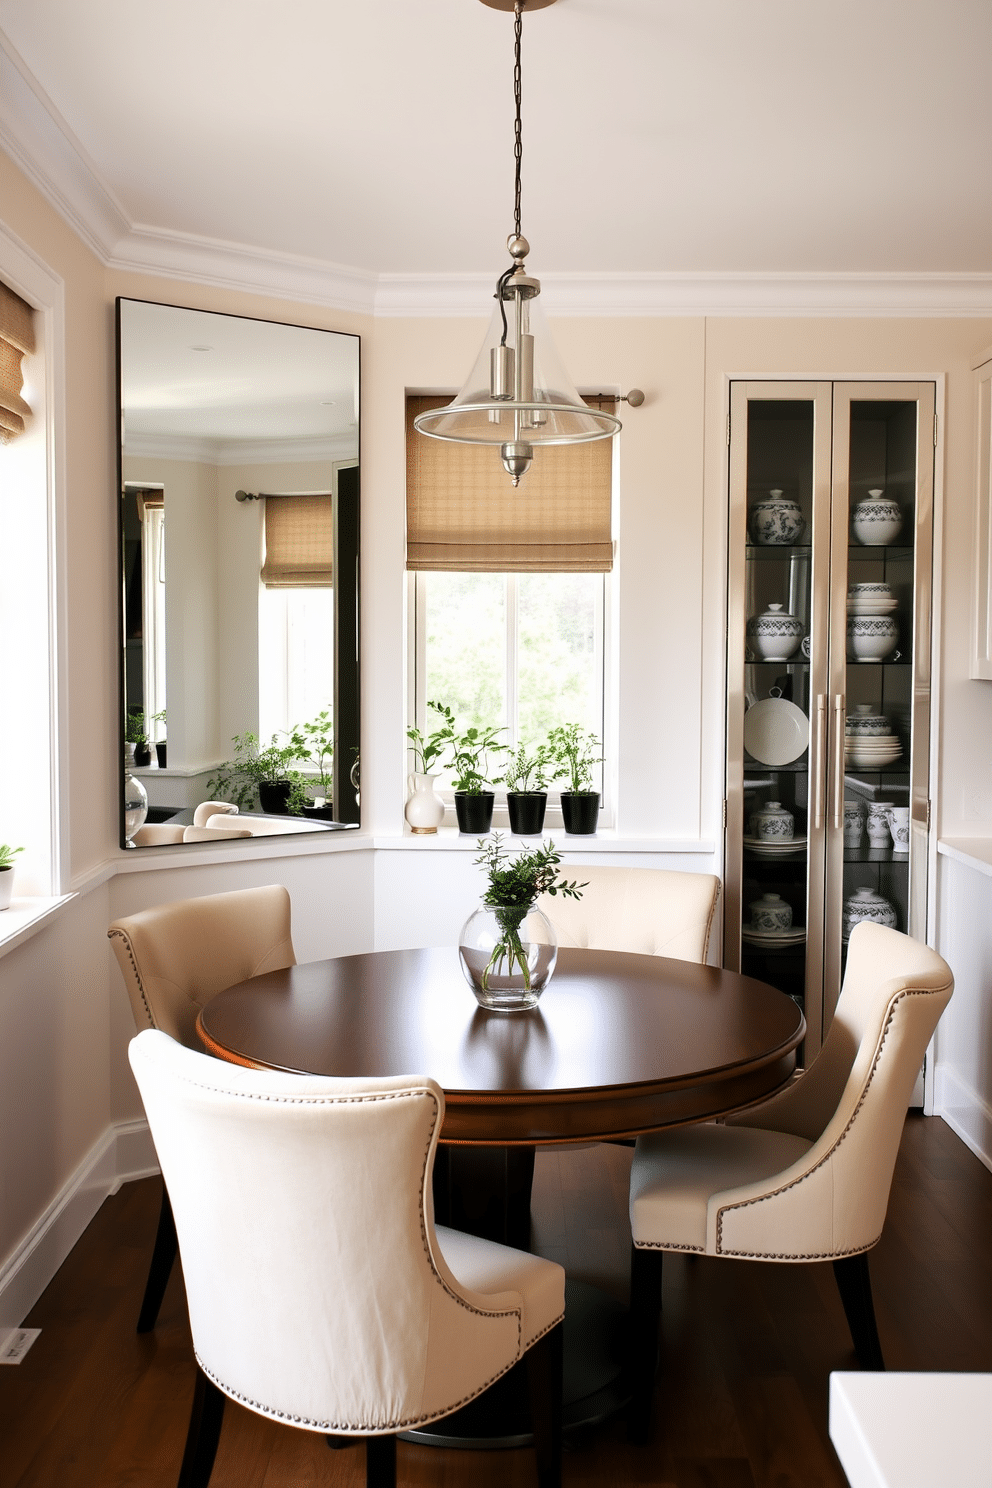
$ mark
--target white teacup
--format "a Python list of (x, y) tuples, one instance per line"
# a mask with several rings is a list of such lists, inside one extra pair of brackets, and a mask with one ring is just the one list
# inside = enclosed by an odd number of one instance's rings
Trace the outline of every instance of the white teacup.
[(844, 803), (844, 838), (845, 846), (855, 848), (860, 847), (865, 823), (865, 809), (861, 802), (854, 801)]
[(908, 853), (909, 849), (910, 832), (909, 807), (893, 807), (890, 814), (889, 829), (892, 839), (894, 853)]
[(867, 825), (868, 836), (871, 845), (877, 847), (888, 846), (891, 839), (889, 824), (891, 814), (894, 809), (894, 802), (870, 802), (868, 806)]

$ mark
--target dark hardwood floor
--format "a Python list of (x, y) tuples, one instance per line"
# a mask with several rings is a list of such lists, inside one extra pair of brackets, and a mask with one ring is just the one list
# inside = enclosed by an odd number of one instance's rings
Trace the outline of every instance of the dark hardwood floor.
[[(846, 1488), (827, 1435), (828, 1372), (856, 1367), (831, 1268), (678, 1258), (666, 1263), (663, 1365), (657, 1385), (657, 1432), (647, 1448), (628, 1447), (622, 1420), (609, 1421), (568, 1444), (565, 1485), (648, 1485), (670, 1488)], [(155, 1333), (140, 1338), (133, 1332), (158, 1214), (158, 1179), (127, 1185), (104, 1206), (26, 1322), (44, 1330), (21, 1366), (0, 1369), (0, 1482), (7, 1488), (172, 1488), (176, 1482), (194, 1381), (181, 1277), (173, 1275)], [(890, 1369), (992, 1371), (992, 1176), (939, 1119), (913, 1116), (906, 1123), (885, 1235), (871, 1260), (880, 1335)], [(539, 1156), (534, 1193), (535, 1249), (564, 1263), (572, 1273), (625, 1297), (629, 1239), (626, 1216), (629, 1148), (597, 1147)], [(331, 1453), (320, 1436), (278, 1426), (229, 1403), (211, 1488), (299, 1488), (313, 1483), (361, 1488), (365, 1458), (359, 1445)], [(531, 1452), (441, 1451), (400, 1443), (397, 1468), (401, 1485), (531, 1488), (535, 1478)]]

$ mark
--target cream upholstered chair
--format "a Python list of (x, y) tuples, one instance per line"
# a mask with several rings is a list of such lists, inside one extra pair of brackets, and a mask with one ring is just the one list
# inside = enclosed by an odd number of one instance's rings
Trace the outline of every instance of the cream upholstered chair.
[(861, 1367), (884, 1368), (874, 1316), (866, 1252), (881, 1238), (890, 1186), (909, 1100), (928, 1044), (954, 986), (951, 971), (938, 953), (899, 932), (864, 922), (852, 931), (843, 988), (824, 1045), (808, 1071), (767, 1101), (718, 1125), (699, 1126), (638, 1138), (631, 1174), (630, 1203), (632, 1234), (631, 1320), (634, 1387), (630, 1435), (646, 1439), (657, 1354), (662, 1255), (671, 1251), (779, 1262), (831, 1261)]
[(182, 825), (174, 825), (170, 823), (146, 823), (137, 829), (132, 839), (136, 847), (148, 847), (182, 842), (185, 829)]
[[(291, 934), (291, 909), (288, 891), (278, 884), (159, 905), (114, 922), (107, 931), (124, 978), (137, 1030), (157, 1027), (191, 1048), (201, 1048), (194, 1026), (199, 1010), (224, 988), (256, 975), (296, 964)], [(176, 1252), (176, 1238), (167, 1189), (163, 1189), (160, 1217), (146, 1289), (138, 1321), (139, 1333), (154, 1327)]]
[(560, 946), (648, 954), (702, 963), (706, 960), (710, 933), (721, 881), (712, 875), (652, 869), (583, 866), (575, 875), (587, 883), (579, 900), (543, 894), (537, 904), (553, 923)]
[(395, 1482), (395, 1434), (439, 1420), (480, 1394), (526, 1354), (531, 1362), (532, 1412), (540, 1482), (547, 1488), (560, 1484), (562, 1329), (565, 1272), (556, 1263), (433, 1224), (432, 1167), (444, 1110), (443, 1091), (427, 1077), (405, 1076), (372, 1081), (296, 1075), (240, 1068), (185, 1049), (160, 1032), (147, 1031), (133, 1039), (129, 1055), (171, 1196), (179, 1237), (198, 1375), (180, 1484), (208, 1484), (226, 1399), (300, 1429), (367, 1439), (367, 1483), (383, 1488)]
[[(251, 837), (252, 833), (248, 825), (215, 825), (209, 824), (204, 826), (190, 825), (185, 827), (182, 840), (187, 843), (192, 842), (206, 842), (230, 839), (242, 839)], [(232, 817), (214, 818), (211, 820), (232, 823)]]
[(206, 801), (201, 803), (194, 809), (193, 825), (199, 827), (208, 825), (211, 817), (237, 815), (239, 811), (237, 804), (221, 801)]

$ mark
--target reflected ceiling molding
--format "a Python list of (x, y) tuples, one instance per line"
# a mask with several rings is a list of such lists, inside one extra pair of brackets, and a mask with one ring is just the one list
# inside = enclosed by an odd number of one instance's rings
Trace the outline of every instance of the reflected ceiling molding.
[(177, 435), (173, 436), (140, 433), (127, 435), (128, 456), (168, 459), (201, 463), (219, 467), (246, 464), (274, 464), (290, 462), (328, 460), (338, 462), (358, 458), (358, 429), (350, 433), (330, 438), (270, 440), (216, 440)]

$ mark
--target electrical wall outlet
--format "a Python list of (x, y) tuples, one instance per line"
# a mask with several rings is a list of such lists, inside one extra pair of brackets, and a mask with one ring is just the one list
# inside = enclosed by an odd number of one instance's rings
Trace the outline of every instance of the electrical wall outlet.
[(42, 1331), (35, 1328), (15, 1328), (7, 1333), (6, 1337), (0, 1340), (0, 1364), (11, 1365), (16, 1365), (20, 1363)]

